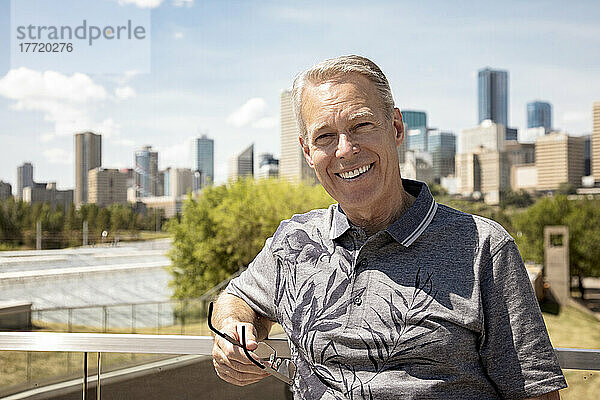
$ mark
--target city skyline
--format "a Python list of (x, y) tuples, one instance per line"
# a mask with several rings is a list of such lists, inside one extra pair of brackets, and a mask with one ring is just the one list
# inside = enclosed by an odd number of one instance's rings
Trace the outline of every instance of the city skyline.
[[(315, 2), (301, 8), (290, 2), (266, 2), (259, 5), (208, 4), (162, 1), (152, 12), (152, 70), (151, 74), (84, 75), (75, 86), (59, 95), (44, 91), (44, 86), (53, 82), (75, 83), (74, 75), (28, 70), (11, 70), (7, 56), (0, 59), (0, 179), (16, 187), (16, 167), (30, 160), (35, 167), (35, 181), (56, 181), (59, 188), (74, 188), (72, 134), (87, 129), (103, 135), (103, 166), (114, 168), (134, 167), (134, 151), (149, 143), (160, 153), (159, 167), (193, 167), (193, 139), (205, 132), (215, 140), (215, 183), (226, 181), (227, 158), (239, 148), (254, 143), (257, 153), (269, 152), (280, 158), (278, 115), (280, 91), (290, 87), (295, 74), (312, 63), (341, 54), (358, 53), (372, 58), (387, 74), (398, 106), (403, 110), (427, 111), (430, 126), (453, 133), (474, 126), (477, 119), (477, 71), (485, 66), (510, 71), (509, 126), (526, 129), (526, 103), (540, 98), (553, 104), (554, 127), (578, 136), (592, 132), (592, 104), (600, 91), (600, 56), (594, 51), (600, 39), (600, 29), (595, 22), (600, 15), (600, 5), (589, 1), (571, 4), (523, 2), (482, 6), (475, 2), (459, 10), (443, 2), (424, 5), (377, 2), (367, 7), (357, 2), (326, 4)], [(376, 29), (340, 30), (341, 20), (323, 18), (337, 12), (346, 21), (359, 24), (364, 14), (381, 20)], [(9, 11), (7, 2), (0, 4), (0, 53), (9, 55)], [(76, 117), (87, 125), (69, 130), (69, 119)], [(26, 92), (18, 82), (31, 81), (34, 88)], [(93, 94), (82, 100), (77, 94), (78, 89)], [(403, 25), (394, 22), (402, 15)]]

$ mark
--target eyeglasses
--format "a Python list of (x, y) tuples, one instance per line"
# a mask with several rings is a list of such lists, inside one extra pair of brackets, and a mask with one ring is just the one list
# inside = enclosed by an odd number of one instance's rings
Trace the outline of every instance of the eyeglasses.
[[(247, 358), (258, 367), (266, 371), (271, 375), (289, 385), (293, 383), (296, 371), (296, 364), (287, 358), (278, 357), (274, 348), (264, 342), (259, 342), (257, 348), (250, 353), (246, 344), (246, 334), (245, 325), (242, 326), (241, 339), (241, 343), (229, 335), (220, 331), (213, 326), (212, 322), (213, 302), (210, 302), (208, 312), (208, 323), (209, 329), (219, 336), (223, 338), (234, 345), (242, 348)], [(252, 354), (256, 355), (259, 360), (255, 359)]]

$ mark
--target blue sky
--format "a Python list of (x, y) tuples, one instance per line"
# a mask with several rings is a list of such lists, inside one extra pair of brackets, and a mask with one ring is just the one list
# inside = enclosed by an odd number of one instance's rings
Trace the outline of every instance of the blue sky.
[[(296, 72), (325, 58), (352, 53), (368, 56), (380, 65), (390, 80), (397, 107), (427, 111), (430, 126), (457, 132), (477, 124), (477, 70), (486, 66), (510, 71), (510, 125), (522, 129), (526, 122), (526, 102), (537, 99), (552, 102), (554, 126), (576, 135), (592, 132), (592, 103), (600, 98), (600, 1), (514, 1), (492, 2), (470, 1), (370, 1), (262, 1), (120, 0), (151, 6), (151, 72), (147, 74), (90, 74), (54, 73), (43, 70), (21, 70), (20, 79), (63, 88), (50, 92), (26, 88), (10, 65), (10, 1), (0, 0), (0, 178), (16, 186), (16, 167), (26, 161), (33, 162), (36, 181), (57, 181), (59, 188), (73, 187), (73, 138), (69, 128), (89, 127), (103, 133), (103, 167), (133, 167), (134, 151), (147, 143), (159, 150), (159, 166), (192, 167), (191, 138), (204, 133), (215, 139), (215, 172), (217, 183), (226, 180), (227, 157), (254, 142), (256, 152), (280, 153), (279, 126), (279, 98), (281, 90), (289, 87)], [(125, 58), (130, 55), (102, 50), (102, 57)]]

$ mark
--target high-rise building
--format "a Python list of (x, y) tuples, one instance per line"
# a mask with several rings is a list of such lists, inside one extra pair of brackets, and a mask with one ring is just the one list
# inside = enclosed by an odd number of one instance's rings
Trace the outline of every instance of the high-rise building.
[(143, 148), (135, 153), (135, 159), (136, 189), (139, 197), (157, 196), (159, 192), (159, 187), (160, 183), (158, 171), (158, 152), (152, 151), (152, 146), (144, 146)]
[(592, 140), (592, 136), (590, 135), (585, 135), (584, 138), (584, 176), (588, 176), (592, 175), (591, 152)]
[(518, 138), (517, 140), (521, 143), (529, 143), (534, 144), (538, 137), (544, 136), (547, 133), (544, 127), (539, 127), (535, 128), (531, 128), (523, 129), (519, 130), (518, 134)]
[(595, 102), (593, 105), (593, 126), (591, 151), (592, 173), (596, 184), (600, 183), (600, 102)]
[(504, 126), (508, 126), (508, 100), (509, 96), (508, 85), (508, 72), (501, 70), (493, 70), (488, 67), (478, 71), (478, 98), (479, 124), (486, 120), (490, 120), (495, 123), (500, 124)]
[(427, 118), (427, 114), (422, 111), (401, 111), (405, 128), (406, 145), (407, 150), (422, 151), (428, 151), (427, 147), (428, 141)]
[(486, 203), (491, 204), (498, 204), (501, 199), (501, 193), (510, 188), (510, 162), (509, 164), (507, 153), (481, 147), (475, 151), (469, 153), (456, 155), (456, 174), (458, 178), (458, 192), (466, 196), (470, 196), (478, 193), (482, 195)]
[(214, 183), (214, 140), (209, 138), (205, 135), (202, 136), (194, 140), (194, 153), (195, 157), (194, 166), (195, 170), (200, 171), (202, 176), (202, 187)]
[(57, 190), (55, 182), (50, 182), (44, 185), (44, 188), (42, 184), (37, 184), (33, 186), (28, 186), (23, 189), (23, 201), (31, 204), (40, 203), (48, 203), (53, 209), (60, 205), (64, 211), (68, 211), (73, 201), (73, 190)]
[(458, 193), (468, 196), (478, 193), (482, 195), (487, 203), (498, 204), (502, 191), (510, 188), (510, 163), (506, 149), (506, 130), (503, 125), (494, 123), (489, 120), (484, 120), (478, 127), (462, 130), (460, 134), (458, 149), (455, 160), (455, 172), (458, 179)]
[(95, 168), (88, 171), (88, 203), (97, 205), (101, 208), (115, 203), (120, 204), (127, 204), (127, 173), (120, 172), (118, 169)]
[(277, 178), (279, 174), (279, 159), (274, 158), (273, 154), (269, 153), (263, 153), (259, 155), (259, 165), (257, 177), (260, 179), (273, 178)]
[(164, 171), (164, 196), (178, 197), (186, 195), (189, 192), (193, 190), (195, 174), (191, 169), (183, 168), (175, 168), (169, 167)]
[(405, 162), (400, 164), (401, 176), (404, 178), (426, 182), (432, 182), (434, 178), (432, 164), (432, 155), (427, 152), (415, 150), (408, 150), (405, 154)]
[(505, 138), (505, 127), (502, 125), (494, 123), (488, 120), (484, 120), (479, 126), (473, 128), (463, 129), (460, 134), (457, 153), (464, 154), (472, 152), (477, 150), (481, 147), (497, 151), (504, 151), (506, 141)]
[(33, 179), (33, 166), (31, 163), (27, 162), (17, 168), (17, 191), (16, 195), (18, 199), (23, 200), (22, 194), (25, 187), (32, 186), (34, 182)]
[(84, 132), (75, 135), (75, 206), (78, 207), (83, 203), (87, 203), (88, 197), (88, 170), (101, 167), (102, 162), (101, 135), (90, 132)]
[(286, 90), (281, 93), (280, 117), (281, 135), (281, 157), (279, 163), (279, 173), (280, 177), (292, 182), (297, 182), (302, 181), (314, 184), (319, 183), (313, 170), (306, 162), (298, 139), (299, 135), (299, 131), (293, 108), (291, 94), (290, 90)]
[(245, 177), (254, 177), (254, 146), (252, 143), (250, 146), (243, 150), (241, 152), (230, 157), (228, 161), (228, 180), (234, 181), (240, 178)]
[(552, 129), (552, 107), (550, 103), (546, 102), (539, 101), (535, 101), (527, 104), (527, 128), (534, 128), (543, 127), (546, 133), (549, 133)]
[(442, 178), (450, 175), (454, 175), (455, 169), (456, 137), (453, 133), (434, 130), (428, 133), (428, 145), (429, 153), (431, 153), (432, 159), (433, 179), (439, 182)]
[(505, 150), (508, 155), (508, 158), (511, 165), (535, 164), (535, 144), (529, 143), (520, 143), (516, 141), (507, 141), (505, 144)]
[(131, 188), (135, 187), (135, 172), (133, 168), (123, 168), (119, 170), (121, 171), (119, 172), (126, 174), (127, 178), (126, 184), (127, 188)]
[(12, 186), (8, 183), (0, 180), (0, 200), (2, 199), (6, 199), (10, 197), (12, 197)]
[(536, 144), (536, 148), (535, 161), (537, 169), (537, 190), (555, 190), (559, 188), (561, 184), (570, 184), (576, 187), (580, 187), (582, 183), (581, 179), (584, 174), (584, 146), (585, 138), (570, 136), (563, 132), (554, 132), (537, 139)]

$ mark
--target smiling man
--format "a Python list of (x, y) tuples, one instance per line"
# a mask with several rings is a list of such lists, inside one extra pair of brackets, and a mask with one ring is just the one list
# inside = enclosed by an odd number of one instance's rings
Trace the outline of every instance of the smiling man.
[[(559, 399), (558, 390), (567, 386), (555, 357), (528, 277), (513, 239), (498, 223), (437, 204), (424, 183), (401, 179), (396, 148), (405, 139), (401, 112), (395, 107), (387, 79), (374, 63), (361, 56), (348, 56), (327, 60), (298, 75), (292, 92), (304, 156), (329, 194), (339, 203), (325, 210), (317, 210), (285, 220), (245, 272), (231, 282), (216, 304), (215, 326), (240, 341), (242, 326), (249, 332), (248, 349), (256, 349), (256, 341), (266, 337), (274, 320), (280, 323), (288, 336), (297, 372), (293, 386), (296, 399), (337, 399), (341, 398), (402, 399)], [(213, 350), (214, 367), (221, 378), (236, 385), (247, 385), (268, 376), (250, 361), (239, 348), (217, 336)]]

